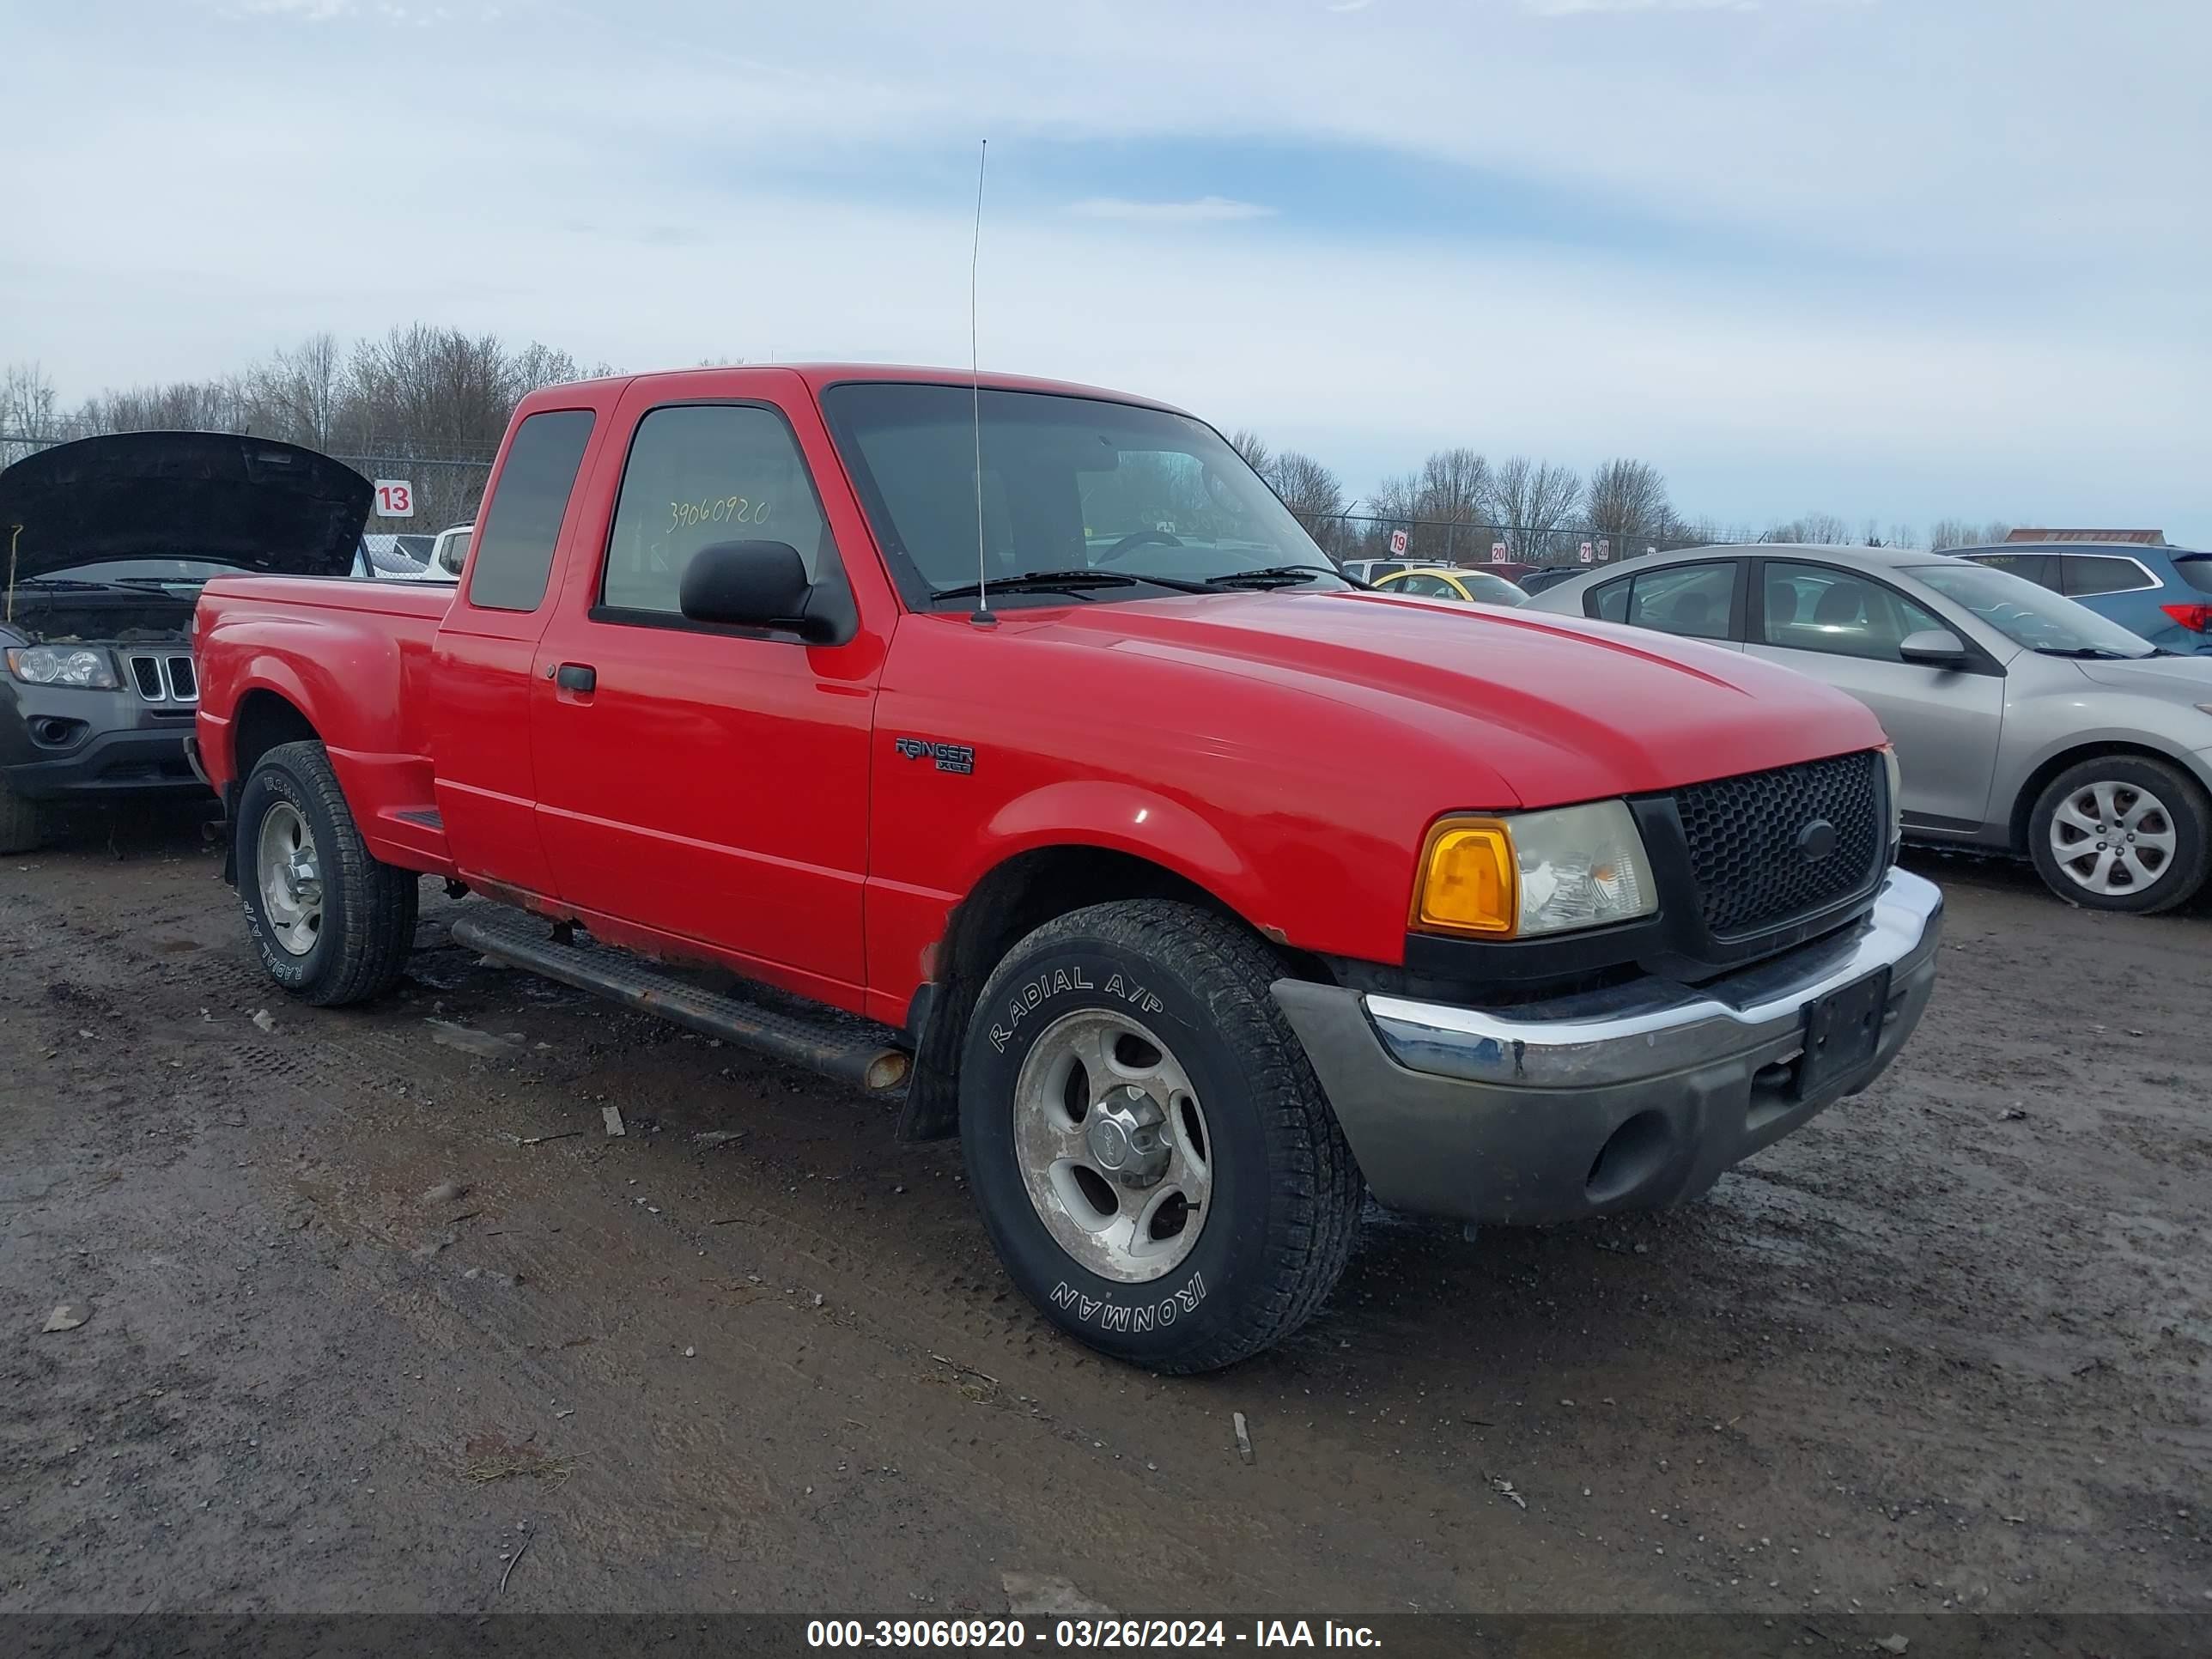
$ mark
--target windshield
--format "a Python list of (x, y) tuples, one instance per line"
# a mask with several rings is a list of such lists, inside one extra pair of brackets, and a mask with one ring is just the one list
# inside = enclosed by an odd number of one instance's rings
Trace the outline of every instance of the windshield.
[(120, 559), (93, 562), (59, 568), (50, 573), (52, 580), (138, 584), (199, 584), (220, 575), (240, 574), (241, 567), (200, 559)]
[(2020, 577), (1966, 560), (1910, 568), (1910, 574), (1932, 591), (1961, 606), (2020, 645), (2048, 654), (2091, 654), (2134, 658), (2156, 655), (2156, 648), (2135, 634), (2082, 605)]
[[(902, 587), (912, 603), (1017, 577), (1091, 572), (1115, 580), (1083, 587), (1089, 599), (1155, 598), (1170, 588), (1141, 586), (1151, 580), (1179, 585), (1301, 566), (1299, 586), (1346, 586), (1334, 566), (1272, 491), (1216, 432), (1188, 416), (1094, 399), (1000, 390), (921, 384), (849, 384), (829, 389), (823, 398), (878, 537), (901, 568)], [(981, 441), (981, 572), (979, 567), (976, 453)], [(1044, 593), (1044, 603), (1066, 603), (1066, 591)]]

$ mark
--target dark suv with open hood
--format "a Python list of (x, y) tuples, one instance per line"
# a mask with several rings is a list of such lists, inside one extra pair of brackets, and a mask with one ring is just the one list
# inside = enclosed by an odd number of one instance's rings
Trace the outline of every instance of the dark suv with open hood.
[(0, 854), (37, 846), (58, 804), (131, 795), (204, 792), (185, 755), (199, 694), (189, 635), (200, 586), (212, 576), (243, 573), (343, 576), (351, 570), (372, 495), (368, 480), (327, 456), (284, 442), (222, 434), (158, 431), (95, 437), (39, 452), (0, 472)]

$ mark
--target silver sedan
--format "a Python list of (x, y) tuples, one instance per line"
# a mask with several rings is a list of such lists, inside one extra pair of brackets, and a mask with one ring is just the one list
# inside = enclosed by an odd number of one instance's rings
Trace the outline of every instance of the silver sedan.
[(2088, 908), (2151, 913), (2185, 902), (2212, 874), (2212, 659), (2165, 653), (2077, 603), (2006, 573), (1946, 556), (1908, 550), (1759, 544), (1705, 548), (1644, 558), (1559, 585), (1531, 599), (1530, 607), (1653, 629), (1783, 664), (1858, 697), (1878, 714), (1899, 755), (1905, 833), (1917, 840), (2025, 854), (2058, 896)]

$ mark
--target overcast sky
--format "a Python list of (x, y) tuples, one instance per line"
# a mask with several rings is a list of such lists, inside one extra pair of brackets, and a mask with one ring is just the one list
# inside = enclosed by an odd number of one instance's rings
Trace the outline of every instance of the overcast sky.
[(980, 289), (982, 364), (1140, 390), (1320, 456), (1358, 494), (1445, 443), (1589, 464), (1627, 453), (1662, 467), (1682, 509), (1734, 523), (1823, 510), (1923, 525), (1936, 515), (2160, 527), (2212, 547), (2212, 9), (2201, 0), (0, 0), (0, 59), (9, 65), (5, 235), (0, 235), (0, 360), (40, 360), (70, 403), (105, 385), (216, 374), (322, 327), (349, 336), (418, 319), (531, 338), (626, 368), (820, 356), (964, 363), (976, 139), (992, 141)]

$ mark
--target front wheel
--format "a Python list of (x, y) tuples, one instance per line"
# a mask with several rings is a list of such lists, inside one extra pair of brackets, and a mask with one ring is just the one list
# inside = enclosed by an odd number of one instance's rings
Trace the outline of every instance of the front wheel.
[(258, 763), (241, 792), (236, 830), (240, 896), (250, 934), (268, 974), (294, 996), (315, 1006), (340, 1006), (369, 1000), (392, 988), (404, 972), (415, 933), (420, 878), (413, 872), (378, 861), (367, 849), (323, 745), (316, 742), (292, 742), (272, 748)]
[(2045, 788), (2031, 812), (2030, 848), (2039, 875), (2058, 896), (2087, 908), (2142, 915), (2166, 910), (2185, 902), (2203, 886), (2212, 855), (2212, 810), (2197, 783), (2168, 763), (2136, 756), (2116, 756), (2082, 762), (2063, 772)]
[(1018, 944), (990, 976), (969, 1026), (961, 1076), (961, 1130), (967, 1167), (994, 1246), (1011, 1278), (1050, 1321), (1090, 1346), (1160, 1372), (1196, 1372), (1228, 1365), (1273, 1345), (1310, 1319), (1335, 1285), (1348, 1257), (1362, 1194), (1358, 1172), (1310, 1066), (1269, 990), (1281, 969), (1264, 945), (1229, 921), (1182, 902), (1146, 900), (1091, 906), (1045, 924)]

